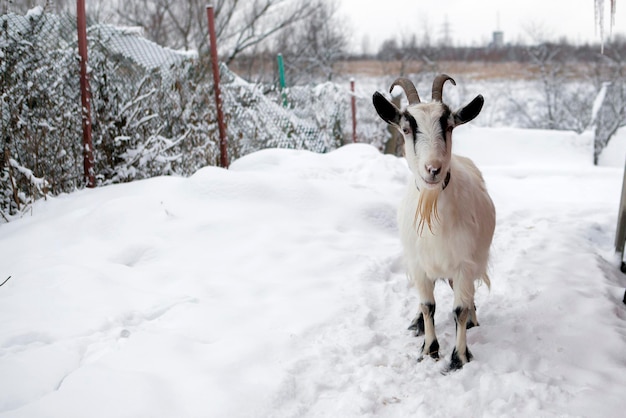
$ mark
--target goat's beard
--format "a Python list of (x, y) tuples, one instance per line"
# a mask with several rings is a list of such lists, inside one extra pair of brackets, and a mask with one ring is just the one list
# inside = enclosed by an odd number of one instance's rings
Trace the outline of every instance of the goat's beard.
[(422, 235), (425, 225), (427, 225), (429, 230), (433, 233), (433, 222), (439, 222), (439, 217), (437, 209), (438, 199), (441, 191), (438, 187), (437, 189), (427, 189), (421, 190), (416, 210), (414, 221), (418, 235)]

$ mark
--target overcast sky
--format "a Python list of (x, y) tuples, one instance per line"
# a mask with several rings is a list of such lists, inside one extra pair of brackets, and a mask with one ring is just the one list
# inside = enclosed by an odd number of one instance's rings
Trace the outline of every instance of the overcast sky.
[[(492, 36), (492, 32), (498, 28), (503, 31), (505, 42), (530, 41), (530, 34), (551, 40), (557, 40), (565, 35), (572, 43), (600, 42), (599, 32), (596, 28), (594, 17), (594, 0), (384, 0), (380, 1), (362, 0), (336, 0), (339, 7), (339, 12), (353, 34), (352, 44), (357, 50), (361, 50), (365, 44), (373, 52), (377, 51), (381, 41), (394, 36), (401, 39), (414, 33), (420, 38), (426, 30), (431, 34), (431, 39), (436, 40), (441, 39), (445, 33), (446, 21), (449, 35), (455, 45), (483, 45), (489, 42)], [(614, 34), (626, 35), (626, 0), (617, 0)], [(609, 10), (610, 0), (605, 0), (606, 32), (609, 33)], [(364, 42), (365, 35), (369, 39)]]

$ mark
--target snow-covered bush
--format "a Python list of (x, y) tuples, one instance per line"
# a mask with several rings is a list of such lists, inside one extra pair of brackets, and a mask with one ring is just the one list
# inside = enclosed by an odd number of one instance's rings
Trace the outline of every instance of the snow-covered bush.
[[(80, 126), (79, 109), (78, 80), (72, 76), (72, 69), (78, 70), (78, 62), (73, 50), (65, 45), (58, 19), (48, 19), (42, 14), (32, 13), (26, 16), (7, 15), (0, 17), (0, 76), (2, 87), (0, 104), (2, 119), (0, 138), (3, 157), (0, 162), (0, 209), (5, 219), (27, 207), (35, 199), (48, 192), (55, 193), (71, 190), (80, 183), (82, 158), (80, 146)], [(50, 43), (49, 37), (55, 38), (54, 42)]]
[(223, 89), (224, 95), (224, 107), (227, 111), (229, 138), (234, 156), (239, 156), (264, 148), (282, 148), (305, 149), (317, 152), (326, 152), (335, 149), (343, 144), (345, 122), (349, 103), (349, 92), (333, 83), (325, 83), (315, 86), (300, 86), (288, 88), (283, 93), (272, 86), (254, 85), (247, 83), (223, 67), (221, 76), (226, 82)]
[(96, 165), (95, 169), (99, 183), (104, 184), (172, 174), (189, 175), (202, 166), (214, 164), (216, 159), (217, 129), (215, 125), (215, 106), (208, 100), (210, 93), (208, 85), (195, 82), (190, 73), (190, 63), (180, 64), (171, 70), (167, 77), (157, 70), (133, 69), (129, 78), (129, 68), (124, 68), (121, 62), (112, 59), (99, 49), (93, 47), (91, 69), (93, 136)]
[(529, 68), (529, 84), (530, 90), (523, 94), (517, 89), (508, 89), (508, 108), (506, 112), (512, 124), (516, 124), (521, 127), (533, 129), (571, 130), (581, 133), (588, 128), (591, 116), (591, 108), (596, 91), (596, 87), (589, 77), (580, 77), (581, 73), (592, 68), (588, 63), (577, 61), (570, 51), (561, 44), (541, 43), (534, 46), (528, 47), (526, 51), (531, 64)]
[(602, 58), (606, 70), (602, 72), (600, 78), (602, 85), (599, 89), (599, 99), (601, 99), (597, 106), (594, 123), (595, 127), (594, 160), (597, 163), (599, 155), (611, 139), (621, 127), (626, 126), (626, 58), (619, 54), (610, 52)]
[[(205, 165), (217, 165), (219, 140), (212, 79), (208, 64), (201, 58), (163, 48), (141, 37), (135, 32), (106, 25), (93, 25), (88, 28), (89, 71), (91, 92), (92, 128), (96, 175), (99, 185), (165, 175), (189, 175)], [(0, 48), (0, 76), (2, 80), (1, 112), (2, 118), (2, 158), (0, 162), (0, 208), (5, 221), (22, 211), (27, 204), (46, 193), (55, 194), (72, 191), (83, 186), (82, 134), (79, 81), (79, 62), (74, 19), (39, 12), (24, 16), (9, 14), (1, 17)], [(281, 92), (272, 87), (246, 83), (222, 65), (221, 76), (230, 160), (265, 147), (281, 147), (326, 152), (342, 145), (350, 92), (330, 82), (319, 86), (295, 87), (286, 92), (289, 105), (283, 108)]]

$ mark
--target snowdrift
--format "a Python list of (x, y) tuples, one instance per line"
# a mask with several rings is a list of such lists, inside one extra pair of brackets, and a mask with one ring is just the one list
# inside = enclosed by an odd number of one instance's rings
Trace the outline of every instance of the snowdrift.
[[(418, 307), (417, 296), (405, 278), (395, 218), (396, 208), (409, 174), (404, 161), (365, 145), (351, 145), (323, 155), (291, 150), (263, 150), (235, 161), (229, 171), (208, 166), (189, 178), (164, 177), (82, 191), (35, 203), (31, 216), (0, 226), (0, 279), (13, 276), (0, 290), (0, 417), (207, 417), (528, 416), (622, 416), (626, 383), (626, 311), (621, 303), (624, 283), (612, 247), (622, 176), (621, 168), (592, 166), (591, 137), (540, 131), (462, 127), (456, 131), (455, 151), (473, 157), (481, 168), (499, 213), (492, 255), (492, 289), (478, 288), (477, 303), (481, 326), (468, 331), (468, 342), (476, 359), (460, 371), (442, 376), (446, 360), (415, 362), (422, 342), (406, 330)], [(437, 317), (442, 355), (447, 359), (453, 349), (452, 291), (439, 284)]]

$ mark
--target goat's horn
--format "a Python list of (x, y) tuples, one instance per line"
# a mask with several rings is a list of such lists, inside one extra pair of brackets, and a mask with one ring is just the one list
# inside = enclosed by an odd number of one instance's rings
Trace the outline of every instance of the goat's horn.
[(415, 86), (409, 79), (401, 77), (395, 80), (392, 84), (390, 88), (390, 93), (395, 86), (399, 86), (403, 88), (408, 99), (409, 105), (420, 103), (420, 99)]
[(442, 102), (442, 91), (444, 83), (448, 80), (450, 80), (454, 86), (457, 83), (449, 76), (445, 74), (440, 74), (434, 79), (432, 89), (432, 100), (435, 101)]

